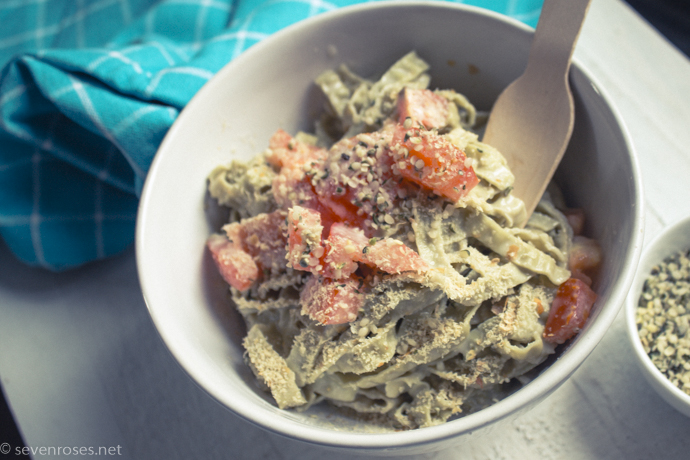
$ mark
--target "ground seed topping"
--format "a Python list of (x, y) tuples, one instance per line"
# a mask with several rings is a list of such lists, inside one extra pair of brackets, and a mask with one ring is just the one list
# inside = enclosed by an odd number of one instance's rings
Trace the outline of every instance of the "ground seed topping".
[(688, 332), (690, 324), (690, 251), (686, 250), (672, 255), (653, 268), (650, 275), (645, 282), (642, 293), (639, 299), (636, 320), (641, 343), (654, 364), (672, 383), (690, 396), (690, 336)]
[[(325, 196), (332, 196), (336, 198), (335, 206), (342, 211), (341, 217), (357, 215), (357, 225), (363, 226), (366, 233), (374, 233), (382, 226), (393, 226), (404, 212), (400, 208), (400, 204), (407, 196), (408, 192), (405, 187), (417, 187), (410, 184), (406, 185), (390, 180), (393, 174), (397, 174), (398, 166), (391, 158), (390, 148), (393, 135), (393, 129), (384, 130), (374, 133), (364, 133), (339, 141), (330, 148), (325, 161), (312, 163), (313, 169), (306, 173), (318, 195)], [(392, 155), (403, 157), (409, 153), (403, 148), (401, 152)], [(409, 167), (406, 162), (400, 161), (402, 167)], [(425, 166), (421, 161), (419, 167)]]

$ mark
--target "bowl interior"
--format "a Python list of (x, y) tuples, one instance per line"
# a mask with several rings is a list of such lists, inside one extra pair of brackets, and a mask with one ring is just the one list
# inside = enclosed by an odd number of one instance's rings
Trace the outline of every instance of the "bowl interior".
[(640, 341), (636, 321), (636, 314), (638, 303), (645, 281), (651, 273), (652, 268), (668, 257), (680, 251), (690, 249), (690, 216), (671, 225), (662, 231), (645, 249), (641, 257), (637, 273), (632, 284), (626, 305), (626, 324), (630, 341), (637, 359), (638, 364), (646, 379), (662, 398), (686, 416), (690, 416), (690, 397), (671, 383), (655, 366), (645, 351)]
[(149, 172), (142, 197), (137, 230), (137, 256), (142, 288), (154, 323), (167, 346), (190, 375), (215, 398), (249, 421), (284, 435), (319, 444), (365, 449), (404, 448), (441, 440), (482, 427), (544, 397), (570, 375), (598, 343), (623, 302), (640, 252), (642, 232), (642, 202), (637, 167), (623, 126), (598, 87), (577, 64), (572, 69), (571, 80), (576, 99), (576, 125), (571, 144), (557, 174), (570, 205), (585, 207), (588, 216), (587, 233), (600, 241), (606, 255), (595, 287), (600, 299), (588, 325), (575, 341), (561, 351), (557, 360), (529, 385), (492, 407), (441, 426), (407, 432), (369, 435), (373, 428), (335, 417), (330, 411), (318, 409), (304, 414), (278, 410), (256, 387), (242, 357), (240, 316), (228, 309), (225, 285), (209, 266), (203, 245), (210, 231), (204, 208), (206, 177), (216, 165), (229, 163), (233, 159), (248, 159), (265, 149), (272, 133), (280, 127), (289, 132), (311, 129), (318, 100), (312, 82), (321, 72), (345, 63), (361, 75), (376, 76), (411, 49), (431, 64), (432, 87), (453, 88), (466, 95), (480, 109), (488, 110), (500, 91), (523, 71), (532, 35), (531, 29), (496, 14), (452, 4), (383, 2), (350, 7), (313, 18), (284, 30), (255, 46), (219, 72), (186, 107), (164, 140)]

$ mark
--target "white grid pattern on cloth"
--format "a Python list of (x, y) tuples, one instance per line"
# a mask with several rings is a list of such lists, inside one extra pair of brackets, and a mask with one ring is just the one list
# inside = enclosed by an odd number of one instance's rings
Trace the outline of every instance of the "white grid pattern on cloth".
[[(48, 38), (56, 36), (71, 26), (83, 27), (83, 22), (87, 17), (121, 1), (119, 0), (100, 0), (83, 6), (71, 15), (63, 18), (57, 23), (48, 25), (43, 23), (45, 19), (43, 15), (38, 16), (41, 22), (37, 28), (29, 30), (7, 37), (0, 39), (0, 51), (4, 49), (33, 41), (41, 41), (36, 48), (40, 48), (44, 45), (43, 41)], [(32, 2), (43, 6), (51, 0), (33, 0)], [(0, 9), (7, 10), (7, 5), (2, 4)], [(83, 0), (77, 0), (83, 5)], [(38, 11), (44, 11), (41, 7)], [(24, 5), (18, 5), (17, 8)], [(34, 48), (32, 45), (28, 48)]]
[(126, 50), (122, 52), (118, 51), (110, 51), (106, 54), (98, 58), (91, 63), (86, 68), (91, 71), (97, 70), (98, 66), (110, 59), (115, 59), (120, 61), (125, 64), (130, 66), (135, 73), (142, 74), (144, 73), (144, 71), (139, 63), (130, 59), (124, 54), (127, 52)]
[(150, 97), (167, 74), (183, 74), (201, 78), (204, 82), (212, 78), (214, 74), (213, 72), (195, 67), (170, 67), (162, 70), (155, 75), (148, 86), (146, 87), (145, 94)]
[[(107, 126), (103, 123), (99, 114), (87, 92), (82, 82), (76, 80), (71, 77), (69, 77), (72, 82), (72, 86), (84, 108), (84, 112), (95, 126), (103, 135), (107, 139), (116, 147), (121, 151), (125, 151), (119, 144), (119, 140), (111, 133)], [(145, 172), (134, 162), (132, 166), (136, 174), (143, 176), (145, 176)]]
[[(54, 143), (52, 135), (54, 127), (58, 120), (57, 114), (52, 120), (47, 136), (37, 143), (43, 151), (51, 153), (54, 156), (77, 166), (84, 171), (94, 175), (100, 179), (111, 181), (115, 186), (131, 193), (134, 193), (134, 189), (131, 184), (121, 182), (116, 178), (104, 173), (103, 169), (99, 169), (84, 161), (67, 150), (61, 148)], [(80, 85), (74, 83), (57, 89), (50, 95), (55, 99), (59, 99), (62, 96), (73, 91), (77, 91)], [(0, 104), (5, 104), (11, 99), (18, 97), (25, 92), (26, 86), (17, 87), (17, 91), (11, 94), (15, 97), (9, 97), (6, 99), (0, 99)], [(27, 139), (34, 139), (32, 135), (27, 132), (15, 131), (15, 133)], [(0, 122), (3, 121), (0, 117)]]

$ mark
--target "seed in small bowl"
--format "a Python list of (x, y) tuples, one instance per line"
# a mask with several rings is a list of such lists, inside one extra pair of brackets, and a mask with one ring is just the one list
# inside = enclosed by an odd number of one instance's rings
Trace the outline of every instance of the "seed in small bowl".
[(654, 365), (666, 376), (670, 382), (690, 396), (690, 337), (688, 333), (690, 322), (690, 311), (687, 307), (690, 301), (690, 251), (684, 250), (673, 254), (654, 267), (645, 282), (638, 303), (636, 322), (642, 346)]
[(626, 327), (636, 361), (646, 380), (664, 400), (680, 412), (690, 417), (690, 216), (667, 227), (644, 248), (626, 304)]

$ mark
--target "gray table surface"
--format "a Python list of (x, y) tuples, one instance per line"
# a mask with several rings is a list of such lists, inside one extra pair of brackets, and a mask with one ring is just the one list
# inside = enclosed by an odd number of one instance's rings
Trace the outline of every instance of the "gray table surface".
[[(27, 446), (35, 451), (32, 458), (65, 458), (64, 450), (57, 456), (56, 447), (110, 448), (121, 459), (319, 459), (325, 456), (332, 460), (352, 458), (266, 433), (226, 411), (190, 380), (162, 344), (150, 320), (139, 288), (133, 251), (67, 273), (55, 274), (23, 266), (0, 242), (0, 380)], [(621, 314), (595, 351), (570, 379), (537, 407), (491, 439), (465, 445), (461, 450), (443, 451), (416, 457), (427, 459), (645, 459), (649, 458), (682, 459), (690, 458), (690, 420), (669, 407), (656, 395), (637, 369), (627, 339)], [(646, 243), (668, 224), (688, 214), (690, 204), (690, 156), (690, 61), (620, 0), (593, 0), (575, 55), (589, 69), (617, 106), (634, 142), (642, 172), (646, 199)]]

